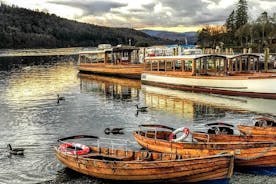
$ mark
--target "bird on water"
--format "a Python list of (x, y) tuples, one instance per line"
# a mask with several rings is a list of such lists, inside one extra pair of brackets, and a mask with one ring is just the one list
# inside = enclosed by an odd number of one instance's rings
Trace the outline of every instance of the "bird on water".
[(148, 107), (146, 106), (139, 107), (137, 103), (135, 106), (137, 107), (137, 111), (146, 112)]
[(10, 154), (17, 155), (23, 155), (24, 153), (24, 149), (22, 148), (12, 148), (10, 144), (8, 144), (7, 147)]
[(58, 94), (57, 95), (57, 103), (59, 104), (60, 101), (65, 100), (65, 97), (63, 97)]
[(125, 134), (122, 132), (123, 128), (115, 128), (109, 129), (111, 128), (107, 128), (104, 130), (105, 134), (109, 135), (111, 133), (115, 135), (118, 134)]

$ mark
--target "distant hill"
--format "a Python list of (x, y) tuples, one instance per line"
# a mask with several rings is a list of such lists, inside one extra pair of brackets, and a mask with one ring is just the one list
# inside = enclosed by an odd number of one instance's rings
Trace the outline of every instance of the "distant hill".
[(186, 40), (188, 44), (195, 44), (197, 42), (197, 38), (198, 34), (197, 32), (186, 32), (182, 33), (172, 32), (164, 31), (146, 30), (140, 30), (143, 32), (151, 36), (158, 37), (163, 39), (167, 39), (176, 41), (177, 42), (179, 41), (183, 43), (186, 43)]
[(165, 44), (170, 43), (173, 41), (165, 40), (160, 38), (154, 37), (137, 30), (125, 28), (113, 28), (100, 26), (78, 22), (58, 17), (56, 15), (47, 13), (34, 11), (23, 8), (19, 8), (14, 6), (9, 6), (0, 2), (0, 48), (12, 48), (16, 49), (21, 48), (49, 48), (72, 47), (93, 47), (103, 43), (108, 43), (113, 45), (122, 44), (128, 44), (130, 38), (133, 45), (140, 46), (147, 46), (157, 44)]

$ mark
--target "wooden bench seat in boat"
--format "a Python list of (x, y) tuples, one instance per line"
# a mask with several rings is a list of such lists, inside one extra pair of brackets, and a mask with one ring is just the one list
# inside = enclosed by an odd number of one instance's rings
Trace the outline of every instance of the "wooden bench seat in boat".
[(128, 161), (133, 160), (133, 156), (131, 155), (123, 156), (114, 154), (110, 154), (94, 153), (88, 153), (90, 154), (82, 155), (82, 157), (89, 158), (99, 159), (103, 160), (116, 161)]

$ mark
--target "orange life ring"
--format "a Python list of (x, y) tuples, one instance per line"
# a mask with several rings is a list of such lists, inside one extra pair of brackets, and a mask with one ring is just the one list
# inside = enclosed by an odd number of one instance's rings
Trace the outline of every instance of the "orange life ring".
[(64, 143), (60, 145), (60, 149), (63, 153), (64, 152), (68, 154), (75, 155), (84, 155), (89, 153), (90, 152), (90, 148), (88, 146), (78, 143)]
[[(189, 134), (189, 128), (188, 128), (183, 127), (179, 128), (172, 132), (169, 136), (169, 141), (174, 142), (178, 142), (184, 140)], [(176, 137), (176, 134), (180, 133), (178, 132), (183, 132), (183, 135), (178, 138), (174, 138)]]

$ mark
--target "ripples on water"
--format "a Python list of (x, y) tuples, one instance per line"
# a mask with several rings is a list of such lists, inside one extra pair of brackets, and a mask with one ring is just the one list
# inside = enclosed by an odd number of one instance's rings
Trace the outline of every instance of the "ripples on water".
[[(197, 93), (188, 93), (141, 85), (140, 81), (122, 80), (100, 76), (79, 75), (75, 62), (60, 61), (52, 64), (20, 67), (9, 71), (0, 71), (0, 110), (1, 114), (0, 123), (1, 132), (0, 149), (0, 183), (108, 183), (101, 180), (94, 179), (77, 173), (66, 168), (55, 158), (53, 148), (58, 138), (78, 134), (89, 134), (104, 137), (113, 137), (133, 140), (131, 130), (138, 125), (144, 123), (158, 123), (174, 127), (186, 126), (195, 129), (202, 129), (207, 121), (211, 122), (222, 121), (234, 124), (243, 123), (248, 124), (253, 116), (265, 114), (275, 115), (275, 100), (226, 97), (215, 95), (208, 95)], [(255, 177), (237, 173), (231, 181), (235, 183), (254, 183), (273, 183), (274, 177)], [(102, 132), (108, 127), (125, 127), (125, 134), (120, 136), (106, 135)], [(25, 148), (25, 156), (8, 155), (6, 147), (9, 142), (12, 146)], [(149, 113), (137, 113), (135, 104), (149, 106)], [(57, 104), (57, 94), (65, 96), (65, 100)]]

